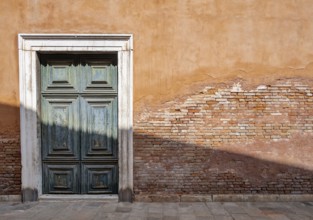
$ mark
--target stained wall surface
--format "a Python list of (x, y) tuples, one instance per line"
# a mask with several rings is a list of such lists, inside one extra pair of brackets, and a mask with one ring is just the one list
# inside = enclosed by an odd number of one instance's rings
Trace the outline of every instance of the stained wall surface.
[[(184, 168), (189, 160), (179, 160), (171, 159), (173, 152), (167, 151), (151, 160), (143, 151), (148, 144), (142, 142), (142, 137), (151, 135), (147, 130), (148, 124), (161, 124), (165, 120), (171, 121), (180, 116), (171, 114), (172, 119), (162, 119), (154, 116), (159, 112), (168, 115), (168, 105), (178, 105), (177, 109), (191, 109), (184, 104), (194, 97), (209, 87), (216, 89), (212, 94), (204, 95), (203, 99), (214, 98), (213, 103), (206, 103), (212, 111), (216, 108), (223, 106), (219, 115), (212, 115), (213, 121), (208, 118), (208, 114), (199, 115), (200, 120), (209, 120), (210, 127), (199, 124), (197, 128), (222, 130), (231, 137), (228, 141), (218, 141), (208, 134), (197, 137), (201, 144), (193, 143), (202, 150), (202, 147), (249, 156), (262, 161), (274, 162), (280, 166), (296, 167), (298, 174), (312, 182), (313, 161), (306, 157), (313, 152), (311, 144), (299, 147), (304, 140), (313, 140), (312, 129), (313, 118), (312, 107), (313, 66), (313, 1), (295, 0), (241, 0), (237, 1), (199, 0), (79, 0), (75, 1), (51, 0), (1, 0), (0, 5), (0, 108), (0, 153), (5, 162), (0, 166), (0, 194), (18, 194), (20, 178), (19, 149), (19, 94), (17, 33), (132, 33), (134, 37), (134, 83), (135, 179), (135, 192), (143, 195), (151, 193), (161, 194), (166, 192), (165, 188), (170, 188), (170, 193), (197, 193), (196, 188), (207, 180), (199, 178), (185, 191), (175, 185), (159, 185), (149, 188), (148, 185), (156, 180), (170, 181), (167, 177), (153, 169), (146, 180), (139, 176), (145, 174), (144, 167), (157, 167), (155, 160), (161, 156), (162, 160), (175, 162), (182, 174), (191, 178), (193, 166)], [(260, 125), (262, 131), (248, 136), (252, 124), (240, 121), (243, 112), (247, 112), (251, 120), (267, 121), (269, 115), (277, 122), (285, 120), (278, 128), (274, 122), (269, 125), (274, 130), (287, 130), (287, 135), (268, 134), (265, 123)], [(248, 184), (259, 183), (254, 186), (268, 186), (270, 179), (284, 174), (288, 177), (288, 172), (277, 168), (279, 172), (265, 175)], [(236, 164), (239, 168), (231, 171), (230, 165), (222, 168), (226, 173), (239, 172), (246, 164), (246, 157), (241, 157)], [(233, 120), (236, 125), (233, 132), (226, 126), (220, 126), (222, 119)], [(184, 131), (180, 131), (175, 146), (187, 143)], [(241, 127), (247, 130), (243, 138), (229, 135)], [(249, 104), (241, 106), (237, 100), (258, 105), (258, 110), (250, 110)], [(276, 92), (271, 89), (259, 95), (257, 89), (264, 88), (268, 89), (273, 86), (278, 88)], [(306, 191), (294, 189), (294, 193), (313, 193), (311, 184)], [(159, 144), (147, 143), (157, 152), (163, 151)], [(213, 161), (211, 152), (207, 151), (207, 155), (201, 162)], [(172, 135), (162, 134), (155, 138), (167, 141)], [(205, 107), (200, 103), (193, 114), (200, 114)], [(265, 192), (250, 187), (247, 192)], [(295, 105), (291, 109), (288, 101), (284, 101), (286, 97)], [(293, 99), (284, 94), (289, 92), (295, 94)], [(240, 93), (226, 95), (218, 91)], [(288, 151), (289, 158), (280, 156)], [(239, 182), (249, 178), (249, 172)], [(299, 106), (304, 108), (299, 111), (293, 110)], [(201, 140), (208, 140), (211, 144), (202, 143)], [(213, 193), (209, 189), (200, 192)], [(214, 172), (220, 173), (218, 166)], [(253, 93), (245, 95), (239, 92)], [(235, 193), (242, 193), (239, 188)], [(291, 193), (291, 189), (283, 193)], [(226, 106), (225, 102), (233, 103)], [(229, 145), (239, 142), (236, 146)], [(286, 123), (291, 127), (285, 128)], [(211, 187), (204, 184), (204, 188)], [(171, 122), (170, 127), (175, 125)]]

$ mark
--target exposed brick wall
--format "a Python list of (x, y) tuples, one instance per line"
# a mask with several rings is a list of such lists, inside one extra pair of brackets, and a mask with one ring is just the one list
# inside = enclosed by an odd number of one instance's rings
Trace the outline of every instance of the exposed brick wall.
[(184, 100), (167, 103), (157, 111), (145, 112), (136, 118), (134, 132), (134, 173), (135, 193), (137, 197), (147, 194), (204, 194), (257, 193), (292, 194), (313, 193), (313, 162), (311, 158), (313, 154), (313, 99), (311, 87), (299, 82), (285, 81), (275, 85), (262, 85), (253, 90), (246, 91), (242, 90), (240, 84), (236, 84), (231, 88), (220, 88), (208, 87), (197, 94), (191, 95)]
[(7, 131), (0, 134), (0, 195), (19, 195), (21, 191), (21, 165), (20, 144), (20, 138), (18, 134), (14, 134), (13, 135), (11, 131)]

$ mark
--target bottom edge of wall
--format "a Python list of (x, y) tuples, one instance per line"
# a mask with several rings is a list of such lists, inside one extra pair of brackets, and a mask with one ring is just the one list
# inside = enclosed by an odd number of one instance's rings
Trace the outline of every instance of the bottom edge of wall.
[(8, 202), (6, 201), (15, 202), (20, 202), (21, 200), (21, 196), (19, 195), (0, 195), (0, 202)]
[(135, 195), (135, 201), (142, 202), (302, 202), (313, 201), (313, 194), (216, 194), (210, 195), (212, 194), (194, 195), (190, 194), (176, 195), (162, 195), (153, 194), (149, 195)]
[[(313, 194), (212, 194), (204, 194), (198, 195), (192, 194), (174, 195), (176, 194), (171, 195), (169, 194), (165, 195), (153, 194), (148, 194), (146, 195), (135, 195), (135, 202), (313, 202)], [(21, 202), (21, 195), (0, 195), (0, 202)]]

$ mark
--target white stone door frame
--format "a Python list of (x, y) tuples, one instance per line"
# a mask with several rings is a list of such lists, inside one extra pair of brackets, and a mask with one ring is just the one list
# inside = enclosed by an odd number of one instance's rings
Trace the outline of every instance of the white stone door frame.
[(133, 115), (133, 36), (130, 34), (18, 34), (19, 63), (19, 78), (20, 100), (20, 136), (21, 140), (22, 186), (22, 201), (36, 201), (42, 194), (42, 174), (41, 151), (40, 116), (40, 65), (38, 53), (99, 53), (116, 52), (118, 59), (118, 131), (119, 191), (119, 201), (132, 201), (133, 189)]

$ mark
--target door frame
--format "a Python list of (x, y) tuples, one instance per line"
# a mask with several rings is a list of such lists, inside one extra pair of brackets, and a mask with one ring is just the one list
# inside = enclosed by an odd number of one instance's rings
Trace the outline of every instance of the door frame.
[(119, 167), (118, 172), (118, 177), (119, 181), (118, 190), (119, 201), (124, 201), (131, 202), (133, 197), (133, 38), (132, 34), (18, 34), (19, 66), (20, 111), (20, 135), (21, 143), (22, 185), (21, 189), (22, 193), (22, 201), (35, 201), (42, 196), (41, 136), (40, 125), (40, 63), (38, 53), (101, 53), (116, 52), (118, 61), (118, 163)]

